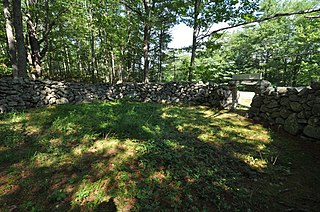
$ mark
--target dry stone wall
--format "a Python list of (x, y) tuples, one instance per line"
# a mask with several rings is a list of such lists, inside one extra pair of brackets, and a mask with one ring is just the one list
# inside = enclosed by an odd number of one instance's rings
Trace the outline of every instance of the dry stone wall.
[(48, 105), (71, 103), (80, 103), (128, 98), (138, 101), (149, 102), (149, 101), (163, 103), (184, 103), (208, 105), (219, 108), (230, 108), (232, 100), (232, 95), (228, 86), (224, 85), (219, 85), (212, 83), (150, 83), (146, 84), (142, 83), (104, 84), (88, 84), (80, 83), (60, 82), (47, 80), (41, 81), (35, 81), (27, 79), (14, 79), (6, 77), (0, 79), (0, 113), (13, 110), (17, 110)]
[(301, 135), (320, 140), (320, 82), (314, 82), (308, 87), (283, 87), (273, 88), (269, 82), (263, 81), (257, 88), (249, 112), (250, 117), (259, 121), (261, 121), (268, 125), (275, 126), (279, 126), (292, 135)]

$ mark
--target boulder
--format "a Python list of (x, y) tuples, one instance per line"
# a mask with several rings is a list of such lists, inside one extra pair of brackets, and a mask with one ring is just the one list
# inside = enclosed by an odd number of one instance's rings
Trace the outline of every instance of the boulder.
[(56, 104), (64, 104), (69, 103), (69, 100), (66, 98), (61, 98), (56, 100)]
[(280, 117), (280, 112), (276, 111), (271, 114), (271, 118), (275, 119), (276, 118)]
[(256, 95), (257, 94), (261, 94), (265, 93), (268, 89), (270, 86), (271, 88), (271, 83), (269, 81), (263, 80), (261, 81), (260, 82), (256, 87), (255, 90)]
[(295, 113), (291, 114), (285, 121), (284, 126), (285, 131), (286, 131), (291, 134), (294, 135), (296, 135), (301, 131), (302, 127), (298, 122), (298, 120)]
[(0, 105), (0, 114), (7, 112), (7, 105)]
[(266, 107), (268, 108), (272, 108), (270, 109), (275, 108), (279, 107), (279, 105), (277, 101), (275, 100), (270, 101), (269, 103), (267, 103)]
[(275, 123), (278, 124), (283, 125), (285, 122), (286, 121), (282, 118), (279, 117), (275, 119)]
[(251, 107), (253, 107), (260, 108), (261, 106), (262, 104), (263, 106), (263, 97), (258, 95), (255, 95), (252, 100)]
[(304, 109), (303, 108), (302, 104), (301, 104), (297, 102), (291, 102), (290, 104), (290, 108), (295, 112), (300, 112)]
[(285, 119), (288, 118), (291, 113), (291, 112), (284, 108), (280, 110), (280, 116)]
[(320, 116), (320, 104), (315, 104), (312, 109), (312, 111), (313, 115), (318, 116)]
[(306, 96), (308, 93), (310, 89), (307, 87), (303, 88), (298, 94), (298, 96)]
[(311, 88), (315, 90), (320, 90), (320, 81), (315, 81), (311, 83)]
[(320, 139), (320, 126), (316, 126), (308, 125), (304, 128), (303, 132), (306, 136), (317, 139)]
[(313, 116), (311, 117), (310, 117), (308, 121), (308, 125), (315, 126), (320, 126), (320, 117)]
[(253, 117), (253, 116), (257, 116), (259, 114), (260, 110), (260, 109), (255, 107), (251, 107), (249, 110), (249, 115)]
[(276, 90), (280, 95), (285, 94), (287, 93), (288, 89), (287, 87), (277, 87)]
[(280, 105), (285, 106), (289, 105), (290, 101), (288, 97), (282, 97), (280, 100)]
[(294, 94), (290, 95), (289, 96), (289, 100), (295, 102), (299, 102), (300, 98), (298, 95)]

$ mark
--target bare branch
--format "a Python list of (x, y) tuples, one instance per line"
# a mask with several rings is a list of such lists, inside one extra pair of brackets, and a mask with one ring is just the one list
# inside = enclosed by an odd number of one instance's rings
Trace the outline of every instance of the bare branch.
[(305, 16), (305, 18), (310, 18), (315, 19), (316, 18), (320, 18), (320, 14), (319, 16)]
[[(311, 13), (320, 12), (320, 8), (315, 8), (317, 9), (311, 9), (307, 10), (297, 11), (285, 13), (279, 13), (272, 16), (257, 20), (246, 22), (238, 24), (235, 25), (222, 28), (213, 31), (209, 34), (202, 36), (201, 39), (203, 39), (210, 36), (215, 33), (226, 30), (234, 28), (241, 26), (248, 25), (248, 24), (259, 23), (267, 21), (272, 19), (276, 19), (276, 18), (288, 16), (300, 14), (306, 14)], [(316, 16), (312, 18), (320, 18), (320, 16)]]

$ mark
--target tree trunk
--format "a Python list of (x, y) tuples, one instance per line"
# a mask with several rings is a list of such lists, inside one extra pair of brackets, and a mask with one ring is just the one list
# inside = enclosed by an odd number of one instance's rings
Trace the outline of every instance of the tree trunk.
[(149, 44), (151, 27), (150, 26), (150, 4), (149, 0), (144, 0), (144, 7), (146, 16), (144, 20), (144, 48), (143, 46), (144, 64), (143, 81), (147, 83), (148, 81), (149, 83), (149, 68), (150, 70), (149, 63)]
[(13, 3), (13, 22), (15, 30), (16, 43), (17, 49), (17, 59), (18, 73), (18, 77), (27, 77), (27, 62), (25, 45), (23, 33), (22, 15), (21, 4), (21, 0), (14, 0)]
[(11, 64), (13, 70), (12, 75), (13, 73), (13, 77), (18, 77), (18, 70), (16, 54), (17, 54), (15, 43), (14, 32), (13, 33), (12, 23), (12, 19), (10, 11), (10, 7), (9, 0), (3, 0), (3, 9), (6, 25), (6, 32), (8, 47)]
[(197, 46), (197, 38), (199, 31), (199, 23), (198, 18), (200, 11), (201, 0), (195, 0), (194, 9), (193, 27), (193, 36), (192, 47), (191, 58), (190, 63), (188, 76), (188, 80), (191, 81), (193, 80), (193, 74), (195, 63), (196, 52)]
[(33, 78), (37, 78), (42, 76), (41, 63), (42, 58), (41, 57), (40, 50), (40, 46), (37, 32), (30, 13), (28, 13), (27, 15), (26, 13), (27, 21), (27, 25), (29, 38), (30, 48), (31, 46), (31, 50), (32, 68), (33, 66), (32, 74)]
[(95, 48), (95, 44), (94, 39), (95, 39), (93, 30), (91, 30), (91, 39), (90, 43), (91, 49), (91, 76), (92, 82), (95, 82), (96, 80), (96, 70), (97, 72), (96, 63)]
[(144, 55), (144, 73), (143, 78), (144, 82), (149, 82), (149, 50), (149, 43), (150, 31), (149, 24), (147, 23), (145, 23), (144, 30), (144, 45), (143, 49)]
[(115, 76), (115, 58), (112, 50), (111, 52), (111, 69), (110, 78), (110, 82), (113, 83), (115, 82), (115, 78), (114, 80)]
[[(53, 22), (50, 23), (49, 14), (49, 0), (45, 0), (45, 18), (44, 29), (41, 40), (39, 40), (38, 32), (36, 30), (35, 23), (33, 22), (33, 18), (31, 13), (29, 11), (26, 15), (28, 34), (31, 51), (31, 56), (32, 62), (31, 64), (33, 68), (32, 72), (33, 78), (37, 78), (42, 76), (42, 60), (45, 56), (47, 52), (48, 48), (48, 37), (53, 25)], [(33, 0), (28, 0), (27, 2), (29, 7), (35, 6), (34, 5), (38, 2)], [(41, 50), (41, 46), (42, 44), (42, 48)]]
[(163, 52), (162, 52), (164, 48), (164, 40), (165, 32), (162, 28), (160, 31), (159, 38), (159, 64), (158, 77), (158, 81), (161, 82), (163, 77), (162, 69), (163, 57)]

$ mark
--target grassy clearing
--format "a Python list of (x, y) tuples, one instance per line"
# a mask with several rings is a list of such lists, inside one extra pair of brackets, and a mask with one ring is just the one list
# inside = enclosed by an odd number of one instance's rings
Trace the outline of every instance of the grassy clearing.
[(217, 211), (299, 210), (320, 211), (319, 144), (302, 141), (294, 138), (273, 133), (237, 114), (213, 110), (207, 107), (167, 106), (149, 103), (138, 103), (126, 101), (76, 105), (67, 105), (31, 110), (24, 113), (10, 113), (0, 117), (0, 211), (16, 210), (21, 211), (88, 211), (189, 210), (196, 211), (200, 210)]

